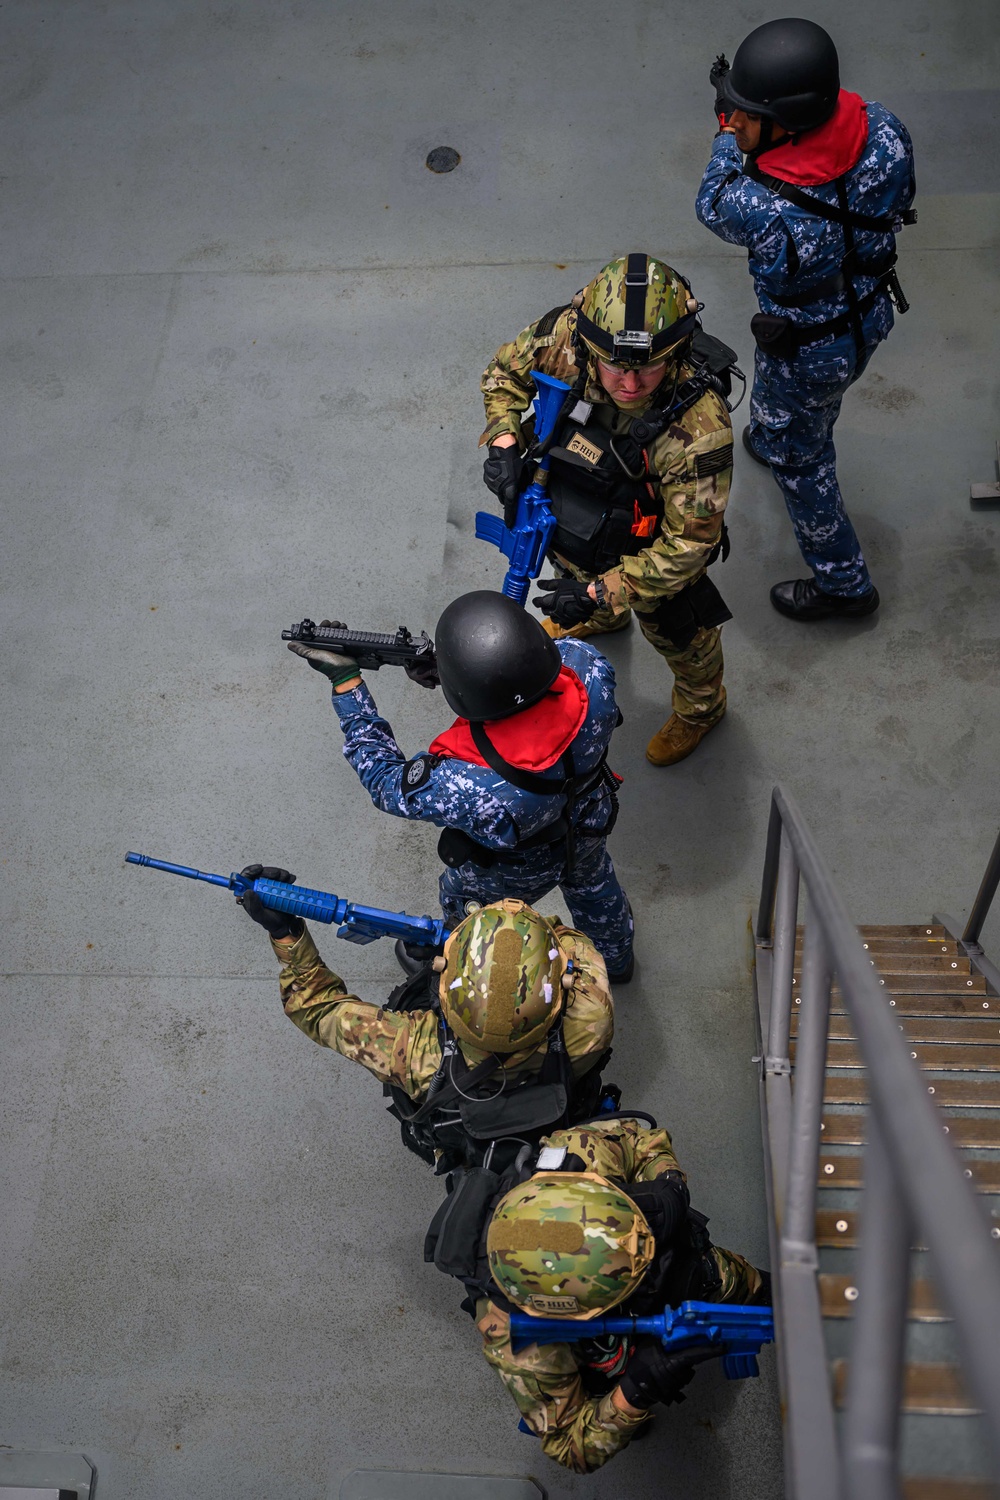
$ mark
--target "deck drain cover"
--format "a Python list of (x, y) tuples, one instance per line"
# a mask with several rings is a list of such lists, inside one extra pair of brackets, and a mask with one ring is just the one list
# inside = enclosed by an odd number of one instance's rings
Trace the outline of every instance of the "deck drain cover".
[(439, 146), (431, 150), (427, 155), (425, 164), (433, 173), (444, 174), (453, 171), (459, 164), (461, 160), (460, 154), (453, 148), (449, 146)]

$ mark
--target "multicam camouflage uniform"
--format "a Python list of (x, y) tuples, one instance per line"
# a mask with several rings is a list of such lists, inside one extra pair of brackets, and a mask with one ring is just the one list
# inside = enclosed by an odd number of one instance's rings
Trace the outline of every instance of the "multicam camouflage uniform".
[[(532, 1345), (515, 1355), (511, 1350), (508, 1315), (488, 1298), (477, 1301), (476, 1322), (483, 1339), (483, 1352), (511, 1394), (527, 1427), (541, 1439), (543, 1451), (552, 1459), (577, 1472), (591, 1472), (627, 1445), (649, 1416), (620, 1412), (610, 1396), (588, 1397), (580, 1375), (580, 1363), (572, 1343)], [(585, 1170), (622, 1183), (647, 1182), (669, 1172), (680, 1172), (669, 1133), (664, 1129), (648, 1130), (629, 1120), (556, 1131), (542, 1144), (566, 1148), (567, 1153), (582, 1158)], [(746, 1303), (752, 1300), (761, 1287), (761, 1276), (741, 1255), (714, 1246), (712, 1252), (722, 1281), (713, 1301)]]
[[(283, 965), (279, 982), (286, 1015), (311, 1039), (366, 1067), (380, 1082), (396, 1085), (416, 1101), (422, 1099), (442, 1059), (440, 1023), (432, 1010), (396, 1012), (364, 1002), (348, 992), (342, 980), (323, 964), (306, 924), (300, 937), (271, 940), (274, 952)], [(563, 1037), (575, 1078), (587, 1073), (611, 1044), (614, 1027), (612, 1003), (604, 960), (584, 935), (552, 919), (561, 946), (573, 962), (576, 976), (564, 1013)], [(539, 1072), (549, 1044), (544, 1039), (531, 1051), (510, 1054), (504, 1072), (511, 1079)], [(466, 1061), (473, 1066), (488, 1054), (462, 1040), (460, 1046)]]
[[(678, 716), (707, 726), (720, 719), (725, 709), (721, 628), (700, 629), (688, 646), (675, 647), (651, 616), (658, 606), (703, 575), (709, 557), (720, 541), (732, 474), (732, 430), (728, 410), (720, 397), (710, 390), (664, 431), (648, 451), (649, 467), (657, 498), (662, 498), (664, 513), (655, 539), (637, 555), (623, 557), (617, 567), (601, 575), (610, 606), (591, 615), (588, 624), (611, 629), (634, 608), (644, 635), (667, 662), (675, 678), (672, 705)], [(523, 446), (521, 419), (533, 399), (532, 371), (537, 370), (572, 384), (579, 373), (573, 339), (577, 313), (572, 306), (557, 316), (549, 332), (538, 332), (540, 319), (499, 349), (484, 373), (481, 384), (488, 422), (479, 444), (488, 444), (504, 433), (512, 433)], [(593, 416), (610, 432), (621, 435), (646, 407), (617, 408), (597, 379), (595, 361), (590, 357), (584, 400), (593, 404)], [(594, 578), (555, 554), (553, 559), (564, 573), (584, 581)], [(682, 382), (695, 372), (684, 362), (679, 377)], [(672, 382), (676, 367), (668, 361), (666, 380)], [(581, 343), (580, 359), (588, 355)]]

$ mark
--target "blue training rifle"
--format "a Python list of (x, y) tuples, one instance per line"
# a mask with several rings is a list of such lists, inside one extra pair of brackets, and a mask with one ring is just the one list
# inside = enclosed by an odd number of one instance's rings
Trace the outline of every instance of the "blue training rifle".
[(337, 936), (353, 943), (366, 944), (386, 936), (419, 946), (439, 947), (449, 934), (442, 920), (360, 905), (331, 894), (260, 877), (251, 881), (236, 873), (226, 876), (202, 872), (194, 868), (161, 861), (139, 853), (129, 852), (125, 857), (127, 862), (228, 888), (240, 899), (251, 890), (267, 908), (288, 914), (337, 926)]
[(549, 462), (543, 448), (552, 434), (570, 386), (561, 381), (534, 370), (532, 377), (537, 392), (535, 403), (534, 445), (543, 449), (533, 480), (519, 496), (516, 521), (513, 529), (508, 528), (500, 517), (488, 512), (477, 512), (475, 520), (475, 536), (496, 546), (510, 560), (501, 592), (523, 607), (526, 601), (530, 583), (540, 573), (556, 521), (547, 501), (546, 484)]
[(541, 1317), (515, 1312), (510, 1315), (511, 1350), (516, 1354), (528, 1345), (556, 1342), (573, 1342), (606, 1336), (647, 1335), (659, 1338), (665, 1349), (672, 1350), (718, 1345), (727, 1379), (754, 1377), (759, 1374), (757, 1355), (763, 1344), (774, 1341), (773, 1310), (766, 1307), (687, 1301), (676, 1309), (666, 1308), (662, 1314), (646, 1316), (608, 1316), (585, 1321)]

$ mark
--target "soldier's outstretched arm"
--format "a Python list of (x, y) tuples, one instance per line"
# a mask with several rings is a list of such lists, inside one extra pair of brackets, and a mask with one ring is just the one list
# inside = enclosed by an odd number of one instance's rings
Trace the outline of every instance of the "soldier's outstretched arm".
[[(397, 1013), (366, 1003), (348, 992), (343, 980), (323, 963), (305, 921), (268, 909), (252, 891), (240, 903), (249, 916), (269, 933), (274, 954), (282, 964), (279, 986), (285, 1013), (308, 1038), (367, 1068), (380, 1082), (394, 1083), (415, 1099), (423, 1096), (441, 1061), (436, 1018), (431, 1010)], [(242, 873), (249, 877), (291, 881), (289, 872), (274, 867), (248, 866)]]
[(585, 1395), (572, 1344), (530, 1345), (515, 1355), (511, 1348), (508, 1316), (485, 1298), (477, 1304), (476, 1319), (486, 1360), (495, 1369), (515, 1402), (526, 1425), (539, 1437), (545, 1455), (576, 1473), (592, 1472), (625, 1447), (647, 1419), (648, 1412), (626, 1412), (613, 1400), (613, 1393), (598, 1398)]

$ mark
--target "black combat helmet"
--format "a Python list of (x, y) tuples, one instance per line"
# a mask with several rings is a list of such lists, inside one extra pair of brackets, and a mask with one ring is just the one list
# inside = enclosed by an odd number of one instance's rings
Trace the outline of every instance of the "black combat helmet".
[(435, 650), (439, 677), (444, 696), (456, 713), (473, 722), (493, 721), (510, 716), (539, 701), (557, 678), (562, 662), (558, 650), (536, 619), (507, 597), (494, 591), (480, 590), (461, 595), (444, 610), (435, 632)]
[(807, 19), (788, 18), (769, 21), (751, 32), (738, 47), (731, 68), (722, 82), (722, 90), (728, 106), (773, 120), (792, 134), (810, 129), (824, 123), (836, 109), (840, 86), (838, 53), (830, 36), (821, 26)]

